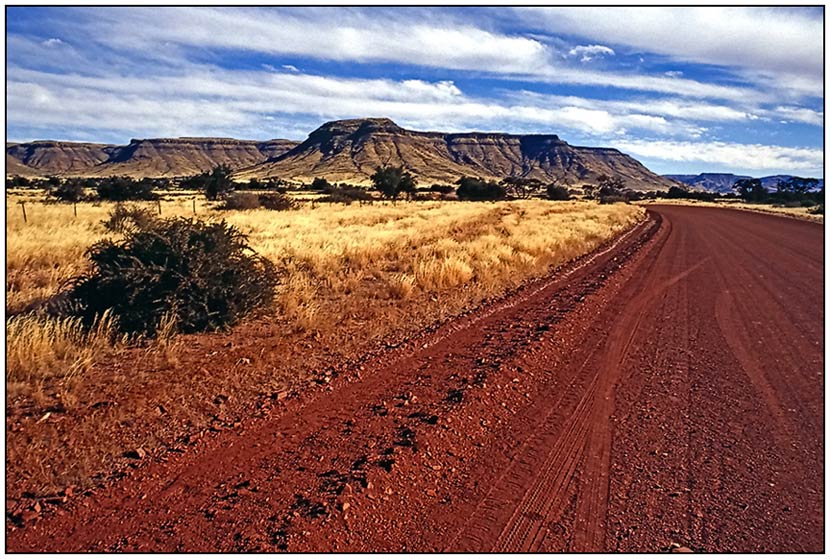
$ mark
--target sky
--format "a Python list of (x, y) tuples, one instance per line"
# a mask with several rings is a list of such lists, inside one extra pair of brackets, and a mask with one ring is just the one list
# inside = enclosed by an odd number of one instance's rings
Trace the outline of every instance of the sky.
[(630, 7), (302, 8), (129, 8), (7, 7), (7, 141), (50, 139), (124, 144), (132, 138), (199, 136), (301, 140), (326, 120), (387, 116), (403, 127), (418, 130), (556, 134), (572, 145), (616, 147), (659, 173), (729, 172), (752, 175), (790, 174), (824, 177), (823, 8)]

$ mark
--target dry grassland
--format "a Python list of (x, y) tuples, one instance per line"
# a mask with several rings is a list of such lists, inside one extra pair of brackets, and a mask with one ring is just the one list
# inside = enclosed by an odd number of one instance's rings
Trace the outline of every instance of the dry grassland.
[[(642, 219), (645, 209), (634, 205), (536, 201), (488, 203), (419, 202), (363, 206), (319, 205), (281, 213), (264, 210), (221, 212), (197, 200), (197, 216), (208, 219), (225, 219), (248, 234), (252, 247), (284, 270), (275, 307), (226, 333), (174, 337), (172, 332), (152, 342), (120, 340), (107, 320), (88, 333), (73, 319), (55, 319), (27, 311), (59, 291), (64, 281), (85, 269), (84, 250), (107, 235), (102, 224), (113, 204), (78, 203), (76, 219), (71, 205), (46, 205), (31, 199), (26, 204), (28, 223), (23, 222), (18, 193), (7, 195), (7, 363), (8, 489), (48, 494), (71, 484), (86, 485), (95, 473), (118, 467), (124, 450), (140, 446), (152, 450), (217, 421), (216, 395), (230, 402), (249, 402), (265, 391), (291, 386), (337, 361), (354, 358), (379, 345), (400, 340), (426, 326), (451, 317), (593, 249)], [(162, 216), (193, 215), (192, 200), (187, 195), (162, 201)], [(211, 365), (220, 358), (231, 364), (216, 371)]]

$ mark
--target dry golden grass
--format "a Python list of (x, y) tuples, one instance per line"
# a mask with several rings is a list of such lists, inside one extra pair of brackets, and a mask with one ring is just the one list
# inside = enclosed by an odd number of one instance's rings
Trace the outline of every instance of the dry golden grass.
[(94, 328), (85, 329), (77, 318), (52, 318), (32, 313), (9, 318), (6, 322), (6, 382), (7, 394), (11, 396), (26, 395), (38, 402), (44, 402), (47, 387), (58, 394), (63, 405), (70, 407), (74, 385), (91, 366), (98, 354), (111, 348), (118, 339), (112, 318), (108, 315), (102, 317)]
[[(493, 203), (405, 203), (364, 206), (320, 205), (283, 213), (262, 210), (221, 212), (201, 200), (197, 202), (197, 216), (209, 219), (226, 219), (249, 235), (253, 248), (285, 269), (278, 309), (302, 331), (321, 327), (321, 306), (371, 285), (366, 295), (373, 299), (408, 299), (417, 292), (432, 293), (467, 285), (478, 297), (496, 294), (567, 260), (583, 254), (640, 219), (643, 210), (630, 205), (599, 205), (587, 202), (558, 202), (532, 201)], [(95, 242), (109, 236), (101, 224), (112, 208), (112, 204), (79, 203), (75, 218), (72, 205), (27, 201), (27, 223), (23, 222), (17, 194), (10, 197), (7, 207), (7, 311), (13, 315), (32, 307), (58, 292), (64, 282), (85, 269), (84, 251)], [(20, 317), (8, 319), (11, 348), (20, 345), (16, 337), (25, 335), (45, 345), (54, 338), (54, 348), (44, 347), (35, 352), (45, 359), (12, 359), (9, 365), (10, 378), (29, 378), (61, 361), (70, 340), (81, 339), (75, 323)], [(191, 196), (170, 197), (162, 203), (162, 216), (193, 216)], [(43, 335), (32, 335), (36, 324), (42, 324)], [(154, 202), (145, 204), (155, 210)]]
[[(253, 248), (286, 270), (278, 300), (281, 312), (302, 331), (326, 326), (320, 323), (323, 305), (361, 290), (371, 299), (408, 299), (418, 292), (433, 293), (466, 285), (478, 298), (498, 293), (567, 260), (583, 254), (640, 219), (643, 210), (630, 205), (598, 205), (587, 202), (558, 202), (532, 201), (493, 203), (405, 203), (364, 206), (321, 205), (288, 212), (253, 211), (221, 212), (201, 200), (197, 202), (197, 216), (209, 219), (226, 219), (249, 235)], [(85, 249), (109, 235), (101, 225), (113, 204), (79, 203), (76, 218), (71, 205), (27, 201), (27, 223), (23, 223), (18, 194), (11, 196), (7, 205), (7, 310), (12, 316), (33, 307), (57, 293), (66, 280), (85, 270)], [(40, 343), (32, 358), (10, 359), (9, 379), (30, 379), (63, 361), (72, 360), (68, 347), (83, 337), (76, 322), (29, 317), (14, 317), (8, 320), (10, 351), (25, 344), (16, 338), (24, 336)], [(190, 195), (169, 198), (162, 203), (162, 216), (193, 216)], [(161, 342), (166, 348), (172, 344), (165, 334)], [(89, 346), (100, 349), (102, 345), (90, 342)], [(34, 333), (40, 323), (42, 334)]]
[[(169, 328), (156, 340), (141, 347), (113, 343), (110, 322), (89, 334), (71, 319), (60, 320), (22, 311), (57, 293), (62, 282), (85, 269), (84, 250), (108, 234), (101, 225), (113, 205), (78, 204), (76, 219), (71, 205), (45, 205), (30, 198), (26, 205), (28, 223), (23, 223), (17, 194), (7, 198), (7, 317), (7, 385), (15, 428), (9, 437), (7, 474), (31, 488), (45, 491), (88, 480), (89, 476), (117, 465), (124, 448), (166, 444), (186, 430), (208, 426), (216, 413), (214, 396), (224, 393), (234, 402), (252, 401), (264, 390), (276, 390), (344, 358), (353, 358), (387, 340), (399, 340), (434, 322), (447, 319), (593, 249), (641, 219), (645, 209), (634, 205), (536, 201), (488, 203), (428, 202), (342, 206), (310, 203), (295, 211), (277, 212), (262, 210), (223, 212), (197, 199), (197, 216), (208, 219), (226, 219), (247, 234), (253, 247), (284, 270), (275, 307), (239, 330), (246, 333), (178, 336)], [(162, 216), (193, 215), (192, 196), (168, 196), (162, 202)], [(56, 402), (71, 410), (57, 421), (36, 422)], [(95, 407), (102, 400), (116, 402), (111, 406)], [(212, 361), (221, 358), (222, 364), (214, 369)]]

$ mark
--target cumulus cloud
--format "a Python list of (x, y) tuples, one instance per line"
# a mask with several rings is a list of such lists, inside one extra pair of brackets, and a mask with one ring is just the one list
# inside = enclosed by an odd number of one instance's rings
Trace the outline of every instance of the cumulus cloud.
[(611, 56), (615, 55), (615, 51), (607, 46), (599, 45), (580, 45), (574, 47), (569, 50), (568, 55), (572, 57), (579, 57), (581, 62), (588, 62), (599, 56)]

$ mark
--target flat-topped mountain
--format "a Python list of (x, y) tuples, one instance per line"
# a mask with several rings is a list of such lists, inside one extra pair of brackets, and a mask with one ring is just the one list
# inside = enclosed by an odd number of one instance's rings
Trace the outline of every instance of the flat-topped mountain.
[(560, 176), (573, 185), (592, 181), (602, 174), (621, 176), (633, 188), (640, 190), (665, 190), (674, 183), (651, 172), (636, 160), (615, 149), (571, 146), (556, 135), (521, 135), (473, 132), (465, 133), (424, 132), (407, 130), (384, 118), (343, 120), (326, 123), (310, 134), (306, 141), (286, 153), (238, 172), (240, 178), (256, 178), (276, 177), (307, 181), (320, 177), (333, 181), (347, 181), (366, 184), (377, 167), (384, 165), (402, 166), (416, 177), (421, 184), (452, 183), (464, 175), (498, 180), (509, 176), (533, 178), (548, 182)]
[(36, 176), (52, 175), (75, 176), (101, 176), (124, 175), (135, 177), (176, 177), (194, 175), (223, 164), (235, 169), (247, 167), (280, 155), (296, 146), (298, 142), (279, 139), (264, 141), (241, 140), (226, 138), (163, 138), (159, 139), (135, 139), (125, 146), (85, 143), (40, 141), (28, 143), (8, 144), (6, 153), (7, 175)]
[(555, 135), (532, 134), (526, 135), (480, 132), (454, 133), (413, 131), (402, 128), (386, 117), (327, 122), (317, 129), (302, 143), (286, 140), (253, 141), (224, 138), (184, 138), (133, 140), (126, 146), (67, 142), (36, 142), (7, 145), (7, 175), (40, 176), (52, 175), (87, 176), (179, 177), (198, 174), (223, 163), (235, 170), (236, 179), (272, 177), (305, 182), (321, 177), (333, 182), (370, 183), (370, 176), (382, 165), (404, 166), (423, 185), (453, 183), (465, 175), (497, 180), (512, 176), (538, 179), (546, 183), (560, 178), (572, 186), (595, 182), (600, 175), (620, 176), (629, 187), (638, 190), (665, 190), (676, 182), (653, 173), (635, 159), (612, 148), (572, 146)]

